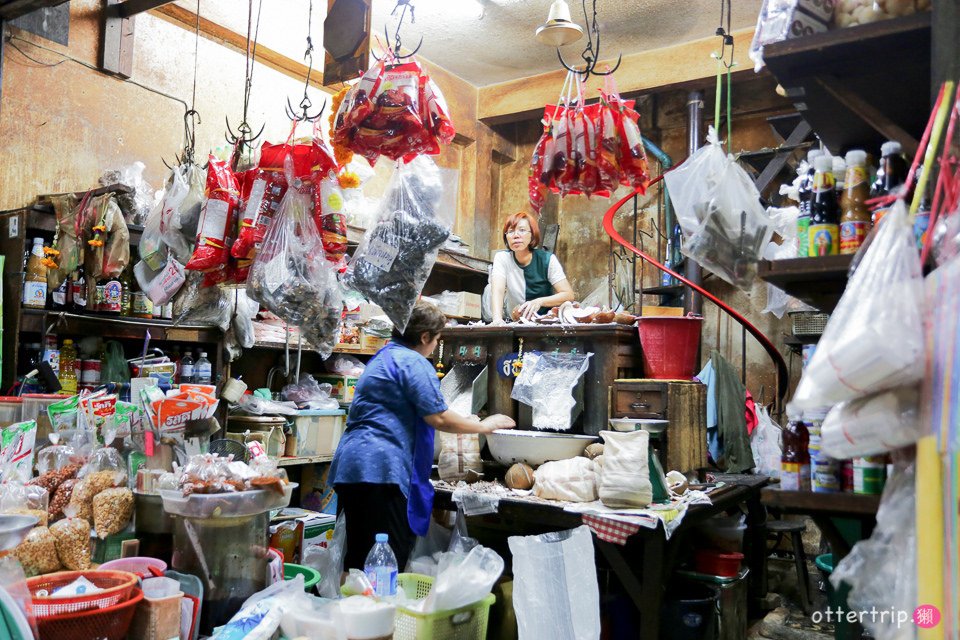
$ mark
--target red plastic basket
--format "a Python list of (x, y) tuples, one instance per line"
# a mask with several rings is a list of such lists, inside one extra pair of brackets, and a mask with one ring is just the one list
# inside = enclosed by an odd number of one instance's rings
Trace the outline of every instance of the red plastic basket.
[[(129, 599), (139, 579), (135, 573), (115, 571), (87, 570), (52, 573), (28, 579), (27, 585), (31, 593), (33, 613), (38, 620), (44, 618), (94, 609), (102, 609), (122, 603)], [(70, 597), (60, 597), (38, 596), (37, 592), (44, 591), (51, 594), (55, 589), (68, 585), (82, 576), (103, 590), (92, 594)]]
[(130, 598), (114, 606), (92, 610), (58, 615), (37, 620), (40, 640), (125, 640), (138, 604), (143, 600), (143, 592), (135, 587)]

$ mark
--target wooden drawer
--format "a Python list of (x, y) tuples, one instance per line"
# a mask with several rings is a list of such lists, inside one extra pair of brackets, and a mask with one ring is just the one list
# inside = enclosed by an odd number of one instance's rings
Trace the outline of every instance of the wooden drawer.
[(657, 418), (664, 419), (668, 417), (668, 383), (629, 383), (615, 382), (613, 390), (613, 417), (646, 418)]

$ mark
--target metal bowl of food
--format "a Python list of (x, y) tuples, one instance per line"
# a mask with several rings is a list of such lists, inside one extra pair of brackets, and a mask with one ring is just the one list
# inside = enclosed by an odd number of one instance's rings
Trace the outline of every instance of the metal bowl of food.
[(609, 422), (613, 430), (617, 431), (628, 432), (639, 430), (644, 430), (650, 433), (662, 433), (670, 422), (666, 420), (652, 419), (610, 418)]
[(36, 516), (13, 514), (0, 514), (0, 552), (8, 551), (18, 546), (33, 527), (37, 524), (39, 520)]
[(518, 430), (498, 430), (487, 435), (487, 441), (491, 453), (498, 463), (509, 465), (520, 462), (533, 466), (537, 466), (549, 461), (563, 460), (580, 456), (589, 444), (596, 442), (598, 438), (586, 435)]

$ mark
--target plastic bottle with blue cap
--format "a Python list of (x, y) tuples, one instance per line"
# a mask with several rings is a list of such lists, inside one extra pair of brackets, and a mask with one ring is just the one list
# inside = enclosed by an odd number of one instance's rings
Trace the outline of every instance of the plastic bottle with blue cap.
[(389, 539), (387, 533), (380, 533), (375, 535), (375, 544), (370, 551), (365, 561), (364, 570), (372, 586), (375, 595), (382, 597), (395, 595), (397, 587), (398, 565), (395, 554), (388, 543)]

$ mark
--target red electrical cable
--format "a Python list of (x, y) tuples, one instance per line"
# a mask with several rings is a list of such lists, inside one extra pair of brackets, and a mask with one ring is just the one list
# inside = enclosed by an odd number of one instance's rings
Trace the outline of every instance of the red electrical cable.
[[(615, 203), (606, 212), (603, 219), (604, 230), (615, 241), (658, 269), (670, 275), (707, 298), (738, 322), (742, 326), (761, 344), (776, 366), (779, 374), (778, 379), (778, 395), (781, 400), (785, 397), (789, 384), (789, 373), (785, 360), (772, 342), (758, 329), (743, 316), (708, 291), (665, 266), (631, 244), (616, 231), (613, 225), (614, 217), (621, 206), (640, 193), (639, 189), (627, 195)], [(663, 174), (651, 181), (647, 188), (662, 180)]]

